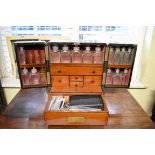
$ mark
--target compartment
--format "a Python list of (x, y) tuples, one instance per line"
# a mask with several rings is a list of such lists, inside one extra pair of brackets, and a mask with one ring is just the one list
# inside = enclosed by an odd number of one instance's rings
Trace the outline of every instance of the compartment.
[(70, 81), (83, 81), (83, 76), (70, 76)]
[(70, 81), (70, 87), (75, 89), (80, 88), (81, 88), (85, 85), (83, 85), (83, 81)]
[[(101, 82), (102, 82), (102, 76), (84, 76), (84, 85), (85, 87), (94, 87), (95, 90), (95, 87), (101, 87)], [(96, 86), (94, 87), (94, 86)]]
[[(59, 96), (53, 94), (49, 96), (49, 99), (45, 109), (44, 116), (47, 124), (50, 125), (102, 125), (102, 126), (106, 125), (108, 118), (108, 112), (104, 98), (105, 97), (101, 94), (75, 94), (59, 94)], [(58, 102), (56, 102), (57, 101), (53, 99), (56, 97), (58, 97), (62, 98), (62, 100), (57, 100)], [(55, 101), (56, 104), (56, 106), (53, 105)], [(64, 105), (64, 99), (66, 103)], [(60, 102), (59, 101), (61, 102), (63, 103), (58, 103)]]
[(69, 76), (51, 76), (52, 86), (52, 87), (56, 87), (54, 88), (59, 87), (65, 87), (63, 88), (68, 87), (69, 87)]

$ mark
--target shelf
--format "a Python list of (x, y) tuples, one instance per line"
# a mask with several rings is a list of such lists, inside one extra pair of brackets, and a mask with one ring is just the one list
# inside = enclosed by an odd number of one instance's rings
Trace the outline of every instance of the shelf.
[(105, 85), (106, 88), (128, 88), (128, 85)]
[(131, 68), (133, 66), (131, 65), (113, 65), (109, 64), (108, 67), (111, 68)]
[(23, 88), (33, 88), (46, 87), (48, 85), (46, 84), (38, 84), (36, 85), (23, 85)]
[(39, 67), (45, 67), (47, 65), (43, 64), (26, 64), (22, 65), (19, 65), (20, 68), (26, 68)]
[(80, 66), (81, 68), (81, 66), (86, 67), (84, 66), (89, 67), (100, 67), (104, 65), (102, 64), (90, 64), (76, 63), (50, 63), (50, 65), (64, 66), (71, 66), (69, 67), (73, 66), (76, 67)]

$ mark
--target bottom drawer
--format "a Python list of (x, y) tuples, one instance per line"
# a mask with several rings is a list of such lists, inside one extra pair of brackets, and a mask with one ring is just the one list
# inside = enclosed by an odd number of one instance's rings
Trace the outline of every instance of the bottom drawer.
[[(75, 100), (77, 99), (72, 97), (74, 96), (74, 97), (78, 96), (79, 98), (79, 95), (72, 95), (64, 94), (58, 95), (60, 96), (62, 95), (66, 100), (67, 104), (67, 108), (63, 109), (54, 109), (50, 108), (53, 106), (54, 108), (54, 103), (51, 103), (55, 97), (59, 97), (54, 95), (53, 93), (52, 96), (49, 96), (49, 99), (46, 105), (46, 107), (44, 113), (44, 118), (48, 126), (49, 125), (59, 125), (57, 126), (69, 125), (78, 126), (76, 125), (83, 126), (87, 126), (91, 125), (98, 126), (96, 125), (102, 126), (106, 125), (108, 120), (108, 112), (104, 98), (104, 96), (102, 95), (96, 95), (97, 96), (100, 97), (101, 101), (100, 105), (97, 99), (95, 103), (95, 99), (91, 99), (92, 95), (94, 97), (96, 96), (92, 94), (90, 98), (90, 100), (86, 98), (86, 102), (82, 102), (85, 101), (81, 98), (79, 100)], [(90, 94), (85, 94), (84, 96), (80, 94), (80, 97), (85, 97), (90, 96)]]

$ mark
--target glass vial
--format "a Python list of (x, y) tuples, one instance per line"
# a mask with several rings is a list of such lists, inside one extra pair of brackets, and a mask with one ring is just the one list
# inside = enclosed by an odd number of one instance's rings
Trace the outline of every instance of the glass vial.
[(32, 85), (36, 85), (39, 84), (39, 75), (37, 70), (34, 66), (31, 70), (31, 83)]
[(92, 64), (93, 62), (93, 54), (90, 50), (90, 47), (89, 46), (87, 47), (86, 48), (83, 52), (83, 63), (86, 64)]
[(26, 50), (26, 56), (27, 64), (32, 64), (33, 62), (33, 57), (32, 50)]
[(115, 69), (115, 73), (113, 75), (113, 85), (121, 85), (121, 81), (122, 79), (121, 74), (119, 69), (117, 69), (119, 68)]
[(74, 49), (72, 55), (72, 63), (82, 63), (82, 55), (79, 49), (79, 47), (74, 47)]
[(22, 81), (23, 85), (29, 85), (30, 83), (30, 76), (28, 70), (29, 69), (24, 68), (22, 71)]
[(46, 84), (47, 83), (46, 74), (45, 68), (42, 67), (40, 70), (40, 83), (42, 84)]
[(110, 69), (107, 70), (106, 83), (107, 85), (111, 85), (112, 83), (112, 70)]
[(94, 59), (94, 64), (103, 64), (103, 60), (104, 62), (103, 57), (103, 52), (101, 51), (101, 47), (97, 47), (95, 48)]
[(52, 51), (50, 51), (50, 63), (60, 63), (60, 53), (59, 49), (57, 45), (55, 45), (52, 47)]
[(18, 52), (19, 64), (22, 65), (26, 63), (25, 60), (25, 52), (24, 47), (20, 47), (20, 48)]
[(40, 62), (41, 64), (45, 64), (45, 50), (41, 49), (39, 52), (40, 58)]
[(113, 65), (114, 63), (114, 48), (112, 47), (110, 47), (109, 51), (109, 55), (108, 64)]
[(68, 46), (63, 46), (63, 51), (61, 53), (61, 63), (71, 63), (71, 55), (69, 49), (68, 51)]
[(37, 49), (34, 49), (33, 52), (33, 63), (35, 64), (39, 64), (40, 63), (39, 52)]
[(120, 65), (124, 65), (126, 63), (124, 62), (125, 60), (124, 61), (125, 57), (126, 49), (123, 47), (120, 52)]
[(124, 71), (122, 75), (122, 85), (128, 85), (129, 83), (130, 76), (129, 73), (128, 69), (124, 69)]
[(114, 59), (114, 65), (119, 65), (120, 63), (120, 48), (116, 48), (115, 50)]

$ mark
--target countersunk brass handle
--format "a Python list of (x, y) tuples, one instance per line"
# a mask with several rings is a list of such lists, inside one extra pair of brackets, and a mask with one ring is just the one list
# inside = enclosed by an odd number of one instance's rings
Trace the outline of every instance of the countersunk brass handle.
[(59, 83), (61, 83), (61, 80), (59, 80)]
[(77, 79), (78, 79), (78, 77), (74, 78)]
[(91, 81), (91, 83), (94, 83), (96, 81)]
[(59, 71), (56, 72), (61, 73), (60, 69)]
[(77, 85), (76, 83), (75, 87), (79, 86)]
[(93, 75), (95, 72), (96, 71), (92, 71)]
[(83, 117), (68, 117), (67, 120), (69, 123), (82, 123), (86, 121), (87, 120)]

